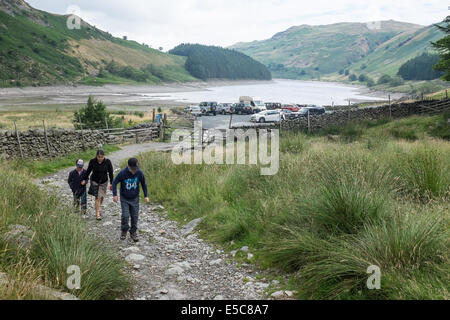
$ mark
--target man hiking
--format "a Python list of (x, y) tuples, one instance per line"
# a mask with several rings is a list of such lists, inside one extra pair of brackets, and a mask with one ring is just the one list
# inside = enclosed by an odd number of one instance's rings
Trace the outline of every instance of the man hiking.
[[(140, 191), (139, 182), (142, 186), (142, 187), (146, 203), (149, 203), (148, 192), (144, 174), (139, 168), (139, 164), (137, 158), (132, 158), (128, 160), (128, 166), (117, 175), (112, 184), (113, 194), (115, 203), (118, 203), (117, 186), (120, 182), (120, 198), (122, 211), (121, 224), (121, 240), (125, 240), (128, 231), (130, 231), (130, 236), (134, 242), (138, 242), (137, 229), (139, 214), (139, 197)], [(131, 227), (130, 229), (129, 221), (131, 217)]]
[(81, 211), (85, 217), (87, 208), (87, 200), (86, 185), (88, 180), (84, 180), (84, 174), (87, 172), (84, 168), (84, 162), (81, 158), (76, 161), (76, 168), (69, 173), (68, 183), (72, 191), (74, 198), (74, 205), (77, 209), (81, 207)]
[(108, 182), (108, 176), (111, 183), (112, 184), (114, 176), (113, 168), (112, 164), (110, 160), (105, 158), (105, 154), (103, 150), (98, 150), (95, 159), (90, 160), (87, 171), (84, 175), (85, 183), (89, 178), (89, 177), (92, 172), (91, 181), (91, 187), (98, 188), (98, 192), (95, 195), (96, 199), (95, 203), (96, 215), (96, 220), (101, 220), (101, 206), (105, 197), (107, 192)]

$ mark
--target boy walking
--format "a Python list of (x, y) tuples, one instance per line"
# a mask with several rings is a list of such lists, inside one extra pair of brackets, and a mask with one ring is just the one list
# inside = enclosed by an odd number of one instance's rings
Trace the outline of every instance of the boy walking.
[(84, 180), (84, 175), (87, 171), (83, 169), (84, 167), (84, 162), (81, 158), (76, 161), (76, 166), (75, 170), (71, 171), (69, 175), (68, 182), (73, 194), (74, 198), (74, 205), (78, 210), (81, 205), (81, 210), (84, 216), (86, 215), (87, 207), (87, 199), (86, 186), (87, 180)]
[[(120, 182), (120, 198), (122, 211), (121, 224), (121, 240), (125, 240), (128, 230), (131, 237), (134, 242), (138, 242), (137, 229), (139, 214), (139, 199), (140, 189), (139, 185), (141, 183), (146, 203), (149, 203), (148, 192), (144, 174), (139, 168), (139, 164), (137, 158), (132, 158), (128, 160), (128, 167), (122, 170), (113, 181), (112, 186), (114, 199), (114, 203), (118, 203), (117, 186)], [(131, 229), (129, 224), (131, 218)]]

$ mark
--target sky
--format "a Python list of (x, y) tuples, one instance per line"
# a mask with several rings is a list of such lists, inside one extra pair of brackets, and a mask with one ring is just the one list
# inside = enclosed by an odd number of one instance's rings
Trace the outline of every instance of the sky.
[(341, 22), (367, 22), (393, 19), (399, 21), (428, 25), (442, 21), (449, 13), (449, 2), (441, 0), (319, 0), (149, 0), (129, 0), (125, 1), (113, 0), (25, 0), (32, 6), (38, 9), (60, 14), (75, 13), (89, 23), (118, 37), (126, 36), (131, 40), (147, 44), (154, 48), (162, 47), (165, 52), (181, 43), (198, 43), (208, 45), (229, 46), (239, 42), (247, 42), (268, 39), (277, 33), (301, 24), (320, 25)]

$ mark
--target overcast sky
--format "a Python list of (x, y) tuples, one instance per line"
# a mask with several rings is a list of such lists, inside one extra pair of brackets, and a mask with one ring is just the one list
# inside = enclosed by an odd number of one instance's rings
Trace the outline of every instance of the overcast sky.
[(59, 14), (72, 13), (79, 10), (82, 18), (91, 24), (118, 37), (127, 35), (129, 39), (148, 44), (155, 48), (162, 46), (165, 51), (181, 43), (198, 43), (212, 45), (228, 46), (243, 41), (263, 40), (292, 26), (304, 24), (317, 25), (341, 22), (364, 22), (391, 19), (425, 25), (429, 25), (443, 20), (448, 14), (449, 1), (437, 0), (308, 0), (137, 0), (120, 1), (116, 0), (25, 0), (35, 8)]

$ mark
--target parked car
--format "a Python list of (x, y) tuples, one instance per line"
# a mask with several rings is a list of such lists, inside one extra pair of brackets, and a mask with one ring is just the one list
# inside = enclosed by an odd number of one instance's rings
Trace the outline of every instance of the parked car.
[(232, 109), (232, 113), (241, 115), (244, 114), (252, 114), (254, 113), (253, 109), (249, 103), (237, 103), (233, 105)]
[(216, 116), (217, 112), (216, 111), (217, 106), (217, 102), (201, 102), (200, 105), (199, 105), (204, 116), (205, 115), (212, 115)]
[(224, 114), (222, 115), (231, 114), (231, 110), (232, 104), (230, 103), (221, 103), (217, 105), (216, 112), (219, 114)]
[(275, 110), (267, 110), (252, 115), (249, 121), (261, 123), (270, 122), (279, 122), (282, 114), (282, 112)]
[(308, 117), (308, 111), (310, 115), (321, 115), (326, 113), (326, 109), (324, 107), (316, 106), (308, 106), (301, 109), (297, 112), (295, 112), (289, 115), (288, 119), (294, 119), (300, 117)]
[(297, 106), (292, 104), (283, 104), (281, 108), (283, 110), (289, 110), (295, 112), (297, 112), (301, 109)]
[(265, 103), (266, 109), (268, 110), (281, 109), (282, 105), (283, 104), (279, 103), (267, 102), (269, 103)]
[(189, 113), (194, 116), (199, 117), (201, 117), (203, 114), (201, 108), (198, 106), (192, 106), (190, 107), (189, 108)]
[(199, 106), (195, 105), (190, 105), (192, 106), (188, 106), (184, 108), (184, 111), (188, 113), (189, 113), (193, 110), (191, 109), (200, 108)]

